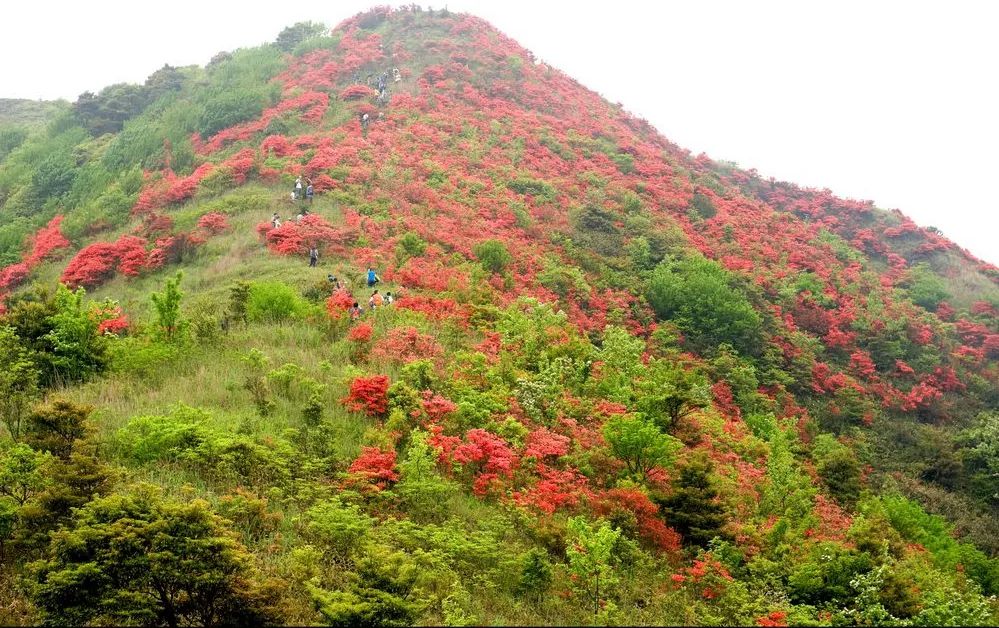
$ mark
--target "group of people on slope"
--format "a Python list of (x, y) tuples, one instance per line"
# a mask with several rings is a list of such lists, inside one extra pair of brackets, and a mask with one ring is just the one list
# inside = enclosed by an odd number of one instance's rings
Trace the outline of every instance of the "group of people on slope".
[(310, 205), (313, 201), (314, 195), (314, 187), (311, 179), (307, 179), (303, 191), (303, 181), (301, 176), (297, 176), (290, 198), (293, 202), (297, 200), (306, 200)]
[[(380, 307), (389, 306), (395, 301), (391, 291), (387, 291), (383, 297), (378, 289), (374, 289), (368, 300), (368, 307), (369, 311), (373, 311)], [(381, 281), (376, 272), (370, 265), (367, 269), (366, 281), (369, 288), (374, 288), (375, 285)], [(348, 311), (352, 321), (359, 319), (363, 312), (358, 303), (360, 302), (354, 301)], [(326, 277), (333, 285), (335, 290), (340, 289), (340, 284), (338, 279), (334, 276), (330, 274)]]

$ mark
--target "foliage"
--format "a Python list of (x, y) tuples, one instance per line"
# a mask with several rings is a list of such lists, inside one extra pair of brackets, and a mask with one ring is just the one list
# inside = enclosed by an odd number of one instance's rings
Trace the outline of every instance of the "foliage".
[(855, 453), (849, 448), (837, 442), (831, 434), (821, 434), (814, 442), (812, 455), (819, 475), (828, 488), (831, 495), (844, 504), (850, 506), (854, 505), (859, 498), (861, 487), (860, 479), (861, 469)]
[(167, 280), (161, 293), (153, 292), (150, 297), (156, 312), (156, 324), (158, 332), (167, 342), (175, 340), (183, 328), (185, 321), (181, 320), (180, 307), (183, 295), (179, 288), (179, 284), (183, 277), (183, 272), (179, 271), (173, 278)]
[(646, 296), (660, 318), (674, 321), (684, 332), (689, 333), (692, 346), (703, 349), (727, 343), (744, 355), (760, 354), (763, 330), (761, 318), (741, 290), (732, 286), (732, 276), (717, 263), (703, 258), (692, 257), (660, 264), (653, 272), (648, 284)]
[(168, 501), (145, 488), (133, 494), (119, 494), (93, 501), (79, 510), (72, 525), (54, 533), (44, 557), (33, 565), (33, 599), (48, 621), (60, 623), (161, 623), (173, 626), (183, 623), (213, 624), (220, 623), (262, 624), (273, 620), (273, 611), (250, 577), (250, 557), (242, 546), (233, 539), (218, 516), (212, 513), (204, 500), (181, 503)]
[(484, 269), (493, 273), (502, 273), (507, 266), (513, 261), (513, 258), (503, 243), (497, 240), (486, 240), (477, 244), (473, 247), (473, 251)]
[(718, 501), (718, 491), (712, 486), (711, 477), (712, 466), (708, 460), (697, 458), (686, 463), (681, 467), (673, 492), (660, 501), (665, 516), (670, 525), (683, 537), (684, 544), (705, 547), (716, 537), (725, 537), (722, 528), (726, 520), (725, 509)]
[(616, 608), (608, 593), (613, 591), (619, 579), (615, 569), (613, 552), (620, 537), (620, 531), (612, 528), (607, 522), (602, 522), (597, 526), (592, 525), (583, 518), (575, 517), (570, 519), (567, 526), (570, 537), (566, 552), (569, 570), (573, 577), (575, 588), (586, 608), (592, 609), (593, 617), (610, 616)]
[(63, 399), (55, 399), (49, 403), (35, 407), (26, 419), (23, 441), (37, 451), (47, 452), (63, 460), (68, 459), (73, 450), (75, 441), (85, 437), (87, 425), (87, 420), (93, 410), (92, 407), (79, 405)]
[(321, 23), (317, 23), (309, 21), (295, 23), (283, 29), (278, 35), (275, 42), (278, 48), (285, 52), (291, 52), (304, 40), (321, 35), (326, 31), (326, 26)]
[(682, 448), (682, 443), (668, 434), (662, 433), (655, 423), (641, 415), (622, 415), (613, 417), (606, 423), (603, 431), (614, 455), (623, 460), (631, 473), (643, 475), (654, 467), (668, 465), (675, 453)]
[(308, 303), (292, 288), (286, 284), (279, 282), (255, 282), (251, 284), (245, 307), (246, 319), (252, 322), (277, 322), (301, 317), (309, 310)]

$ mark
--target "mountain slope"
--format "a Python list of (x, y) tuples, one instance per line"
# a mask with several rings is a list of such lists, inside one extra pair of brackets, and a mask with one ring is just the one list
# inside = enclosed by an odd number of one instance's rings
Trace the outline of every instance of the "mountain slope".
[[(226, 574), (223, 599), (229, 621), (483, 623), (724, 623), (841, 622), (994, 623), (999, 576), (995, 537), (999, 271), (899, 214), (775, 181), (684, 151), (472, 16), (378, 8), (345, 21), (327, 35), (312, 27), (286, 28), (277, 44), (219, 54), (204, 68), (162, 68), (142, 86), (114, 86), (78, 99), (73, 111), (18, 143), (0, 162), (0, 289), (6, 301), (0, 350), (12, 373), (5, 378), (3, 504), (5, 623), (48, 619), (91, 623), (167, 612), (143, 596), (157, 584), (122, 571), (95, 546), (85, 556), (67, 550), (75, 539), (116, 539), (126, 511), (139, 520), (193, 522), (175, 537), (215, 539), (197, 565)], [(398, 299), (352, 320), (350, 304), (367, 304), (369, 266)], [(82, 562), (107, 577), (76, 603), (65, 596)], [(186, 617), (203, 620), (197, 583), (182, 583)], [(314, 203), (288, 199), (297, 176), (314, 184)], [(111, 592), (130, 586), (140, 593), (116, 607)], [(164, 563), (183, 553), (180, 541), (163, 549)], [(56, 405), (59, 399), (93, 408), (89, 414)], [(17, 589), (16, 573), (38, 586)], [(66, 477), (95, 478), (83, 488)], [(387, 98), (376, 97), (383, 71)]]

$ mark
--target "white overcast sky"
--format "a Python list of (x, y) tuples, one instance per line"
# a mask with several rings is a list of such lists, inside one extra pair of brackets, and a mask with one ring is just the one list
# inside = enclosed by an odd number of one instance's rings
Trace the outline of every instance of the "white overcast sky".
[[(898, 208), (922, 225), (936, 227), (981, 258), (999, 264), (999, 196), (995, 191), (999, 162), (999, 1), (790, 1), (576, 2), (449, 0), (448, 9), (481, 15), (547, 62), (655, 125), (666, 137), (685, 148), (802, 185), (830, 188), (840, 196), (873, 200), (882, 208)], [(0, 97), (75, 99), (80, 92), (123, 81), (140, 82), (161, 65), (205, 64), (215, 52), (271, 41), (284, 26), (306, 19), (332, 24), (381, 2), (352, 0), (236, 1), (227, 0), (103, 1), (3, 0), (0, 6)]]

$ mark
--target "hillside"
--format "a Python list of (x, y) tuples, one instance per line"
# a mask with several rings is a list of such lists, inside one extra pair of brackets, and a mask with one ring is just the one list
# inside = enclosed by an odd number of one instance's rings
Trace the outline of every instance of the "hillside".
[[(999, 270), (897, 212), (778, 181), (685, 151), (473, 16), (412, 8), (361, 13), (330, 30), (309, 22), (284, 29), (275, 43), (218, 54), (204, 67), (160, 68), (142, 85), (116, 85), (85, 95), (42, 127), (19, 133), (0, 154), (0, 462), (0, 624), (423, 624), (974, 625), (999, 623)], [(315, 192), (309, 200), (291, 198), (298, 177)], [(394, 301), (368, 308), (374, 288)]]

